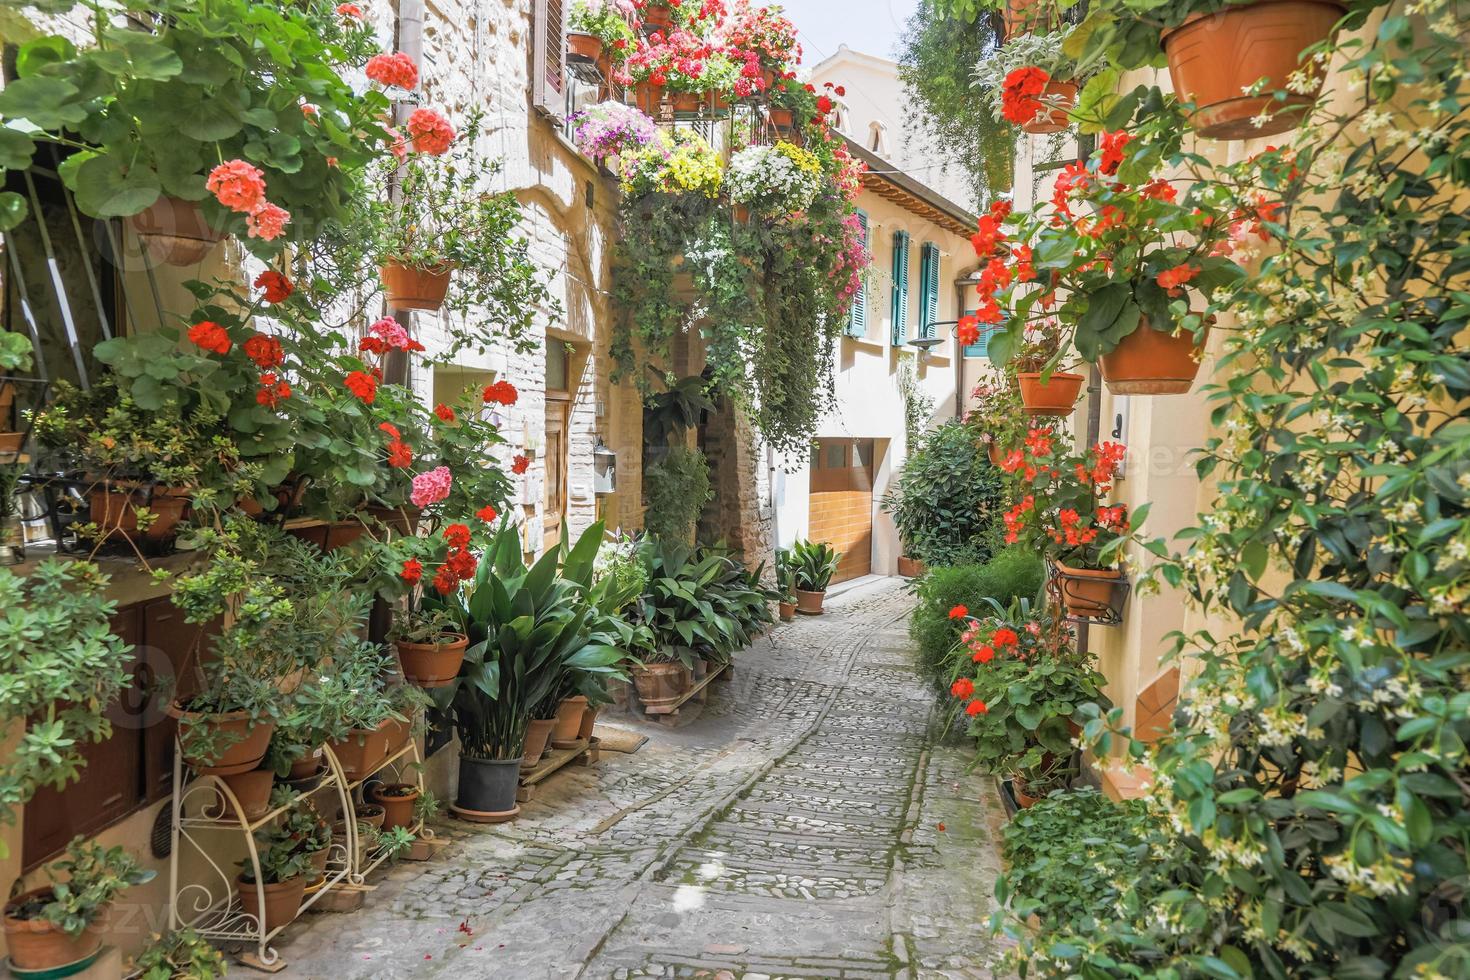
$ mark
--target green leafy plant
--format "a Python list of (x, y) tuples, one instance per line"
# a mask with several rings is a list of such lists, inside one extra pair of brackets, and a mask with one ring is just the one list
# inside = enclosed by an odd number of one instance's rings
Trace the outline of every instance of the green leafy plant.
[[(267, 824), (254, 832), (255, 843), (260, 871), (260, 884), (279, 884), (310, 873), (314, 869), (310, 862), (311, 854), (320, 848), (306, 849), (303, 828), (290, 826), (288, 821)], [(248, 883), (256, 883), (255, 869), (248, 858), (239, 862), (242, 880)]]
[(796, 599), (794, 592), (795, 587), (796, 567), (794, 557), (789, 549), (777, 549), (775, 562), (775, 569), (777, 584), (780, 595), (780, 602), (794, 603)]
[(951, 420), (925, 433), (911, 449), (897, 480), (882, 500), (882, 508), (893, 516), (905, 554), (932, 566), (982, 563), (990, 556), (998, 540), (1003, 485), (999, 474), (989, 463), (977, 430), (964, 422)]
[(1044, 563), (1035, 552), (1012, 548), (999, 552), (990, 561), (980, 565), (941, 566), (930, 569), (916, 586), (917, 602), (910, 623), (910, 635), (917, 643), (919, 670), (937, 690), (946, 692), (956, 673), (959, 637), (966, 627), (964, 620), (950, 616), (950, 611), (957, 606), (979, 609), (988, 607), (987, 599), (992, 599), (1005, 608), (1019, 598), (1033, 599), (1039, 595), (1046, 575)]
[(82, 751), (86, 744), (106, 740), (113, 730), (105, 713), (130, 678), (125, 668), (132, 648), (112, 632), (109, 619), (116, 605), (104, 597), (109, 578), (92, 563), (50, 560), (39, 563), (24, 579), (0, 567), (0, 672), (7, 680), (0, 688), (0, 716), (10, 723), (25, 723), (25, 732), (11, 748), (0, 772), (0, 808), (6, 821), (44, 785), (59, 788), (79, 777), (84, 761)]
[(656, 537), (674, 540), (689, 540), (706, 503), (713, 498), (707, 460), (700, 449), (677, 445), (663, 453), (662, 458), (646, 467), (644, 473), (644, 492), (647, 503), (644, 519), (645, 530)]
[(1064, 44), (1072, 29), (1066, 27), (1055, 31), (1040, 33), (1027, 33), (1011, 38), (981, 59), (973, 68), (973, 86), (982, 96), (993, 118), (998, 122), (1003, 120), (1003, 89), (1006, 77), (1019, 68), (1038, 68), (1054, 80), (1081, 83), (1086, 79), (1079, 78), (1076, 60), (1065, 51)]
[(791, 551), (795, 589), (812, 592), (825, 592), (837, 568), (841, 556), (829, 543), (804, 540), (794, 542)]
[(205, 939), (192, 929), (186, 927), (163, 934), (155, 934), (149, 943), (133, 960), (130, 975), (140, 980), (216, 980), (227, 973), (227, 965), (224, 955)]
[[(617, 5), (609, 0), (575, 0), (570, 9), (567, 24), (568, 31), (587, 34), (596, 37), (602, 42), (604, 55), (619, 62), (626, 58), (625, 52), (632, 47), (637, 35), (629, 19)], [(622, 48), (617, 45), (619, 41), (623, 42)]]
[(24, 334), (16, 331), (0, 330), (0, 373), (21, 370), (29, 370), (32, 362), (32, 341)]
[[(151, 881), (156, 875), (155, 871), (141, 867), (136, 857), (122, 846), (105, 848), (95, 843), (87, 843), (79, 836), (69, 842), (65, 857), (51, 866), (52, 881), (49, 888), (19, 903), (7, 906), (6, 916), (27, 920), (44, 920), (68, 935), (77, 936), (103, 916), (118, 896), (128, 888)], [(56, 873), (65, 875), (64, 879), (57, 879)]]
[(690, 667), (696, 659), (724, 662), (749, 643), (757, 631), (772, 622), (768, 603), (774, 595), (759, 585), (759, 572), (748, 572), (728, 553), (719, 549), (695, 550), (682, 540), (662, 541), (650, 535), (642, 540), (640, 555), (648, 570), (648, 589), (631, 608), (628, 617), (641, 627), (635, 657), (645, 663), (678, 662)]

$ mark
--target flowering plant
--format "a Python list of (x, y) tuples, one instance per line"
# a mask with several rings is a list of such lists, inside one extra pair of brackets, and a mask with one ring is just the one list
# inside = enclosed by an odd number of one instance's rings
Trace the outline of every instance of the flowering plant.
[(676, 131), (660, 130), (658, 141), (627, 156), (623, 161), (622, 188), (626, 194), (639, 195), (655, 192), (669, 194), (690, 193), (715, 198), (720, 190), (723, 174), (720, 157), (702, 137), (690, 130), (681, 129)]
[[(60, 1), (47, 4), (53, 14), (87, 6), (88, 13), (77, 21), (95, 29), (95, 46), (80, 49), (58, 34), (22, 44), (16, 60), (19, 76), (0, 93), (0, 116), (17, 124), (4, 129), (4, 167), (21, 171), (29, 166), (39, 142), (71, 150), (58, 171), (83, 212), (103, 219), (139, 214), (164, 196), (200, 203), (209, 226), (231, 232), (260, 257), (275, 255), (288, 240), (310, 240), (326, 220), (339, 218), (347, 202), (365, 190), (363, 168), (398, 144), (398, 138), (384, 122), (392, 102), (380, 87), (358, 93), (344, 76), (378, 62), (385, 85), (417, 81), (396, 56), (380, 54), (363, 20), (339, 14), (327, 1), (264, 5), (245, 0), (125, 0), (110, 6), (111, 17), (91, 17), (90, 4)], [(11, 228), (27, 214), (23, 196), (7, 191), (0, 201), (0, 223)]]
[(1080, 454), (1068, 451), (1065, 436), (1047, 429), (1031, 428), (1020, 446), (1011, 450), (1000, 467), (1016, 478), (1022, 496), (1004, 515), (1007, 545), (1023, 540), (1064, 564), (1082, 568), (1111, 568), (1117, 563), (1119, 549), (1130, 539), (1133, 523), (1141, 523), (1147, 513), (1147, 504), (1137, 509), (1131, 516), (1125, 504), (1109, 505), (1105, 502), (1126, 449), (1120, 444), (1105, 441)]
[(575, 0), (568, 15), (568, 31), (595, 36), (602, 42), (604, 53), (615, 60), (621, 60), (629, 46), (635, 42), (637, 35), (632, 23), (637, 20), (637, 9), (631, 0)]
[(650, 145), (658, 138), (658, 127), (652, 119), (636, 108), (619, 101), (606, 101), (589, 106), (575, 114), (571, 119), (574, 129), (573, 138), (578, 148), (595, 160), (601, 161), (611, 156), (622, 155)]
[[(1018, 124), (1027, 121), (1044, 107), (1045, 99), (1039, 98), (1040, 88), (1052, 79), (1078, 82), (1076, 61), (1064, 52), (1063, 45), (1071, 31), (1070, 26), (1050, 33), (1026, 33), (1010, 39), (975, 65), (971, 86), (981, 93), (995, 120), (1007, 119)], [(1007, 112), (1007, 95), (1015, 73), (1028, 70), (1033, 73), (1026, 77), (1033, 83), (1040, 83), (1029, 95), (1029, 104), (1023, 106), (1027, 113), (1019, 119), (1014, 112)]]
[(733, 202), (747, 205), (759, 212), (782, 216), (808, 207), (821, 187), (823, 175), (820, 163), (810, 152), (789, 142), (781, 141), (771, 145), (757, 145), (746, 147), (732, 156), (725, 178), (725, 188)]
[(674, 28), (667, 35), (657, 32), (638, 40), (636, 49), (623, 65), (614, 69), (614, 78), (624, 84), (646, 82), (676, 91), (693, 92), (706, 92), (712, 89), (706, 75), (707, 66), (713, 58), (724, 57), (718, 46), (701, 36), (683, 28)]
[(865, 286), (865, 275), (871, 260), (871, 254), (867, 242), (867, 231), (859, 215), (852, 213), (843, 216), (841, 242), (838, 252), (838, 262), (833, 274), (834, 281), (837, 285), (837, 315), (841, 317), (847, 314), (856, 298)]
[(801, 51), (794, 24), (780, 12), (780, 8), (768, 6), (752, 7), (748, 0), (738, 0), (725, 28), (725, 42), (732, 49), (753, 54), (761, 69), (783, 77), (790, 73), (801, 61)]
[(1017, 445), (1026, 434), (1026, 419), (1013, 371), (991, 367), (981, 371), (980, 378), (970, 395), (976, 406), (965, 417), (966, 424), (982, 442), (1009, 453), (1010, 446)]

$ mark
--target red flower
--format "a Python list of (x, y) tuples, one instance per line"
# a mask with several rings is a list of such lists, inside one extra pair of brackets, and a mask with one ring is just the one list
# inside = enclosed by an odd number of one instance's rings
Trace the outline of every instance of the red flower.
[(509, 381), (498, 381), (485, 387), (482, 393), (484, 403), (497, 403), (508, 406), (516, 404), (518, 397), (518, 391)]
[(416, 584), (421, 580), (423, 568), (421, 562), (416, 559), (411, 558), (404, 561), (400, 575), (405, 581), (411, 584)]
[(426, 108), (421, 108), (414, 111), (407, 122), (407, 128), (413, 149), (417, 152), (429, 155), (441, 155), (447, 151), (455, 138), (455, 131), (446, 119), (436, 111)]
[(405, 468), (413, 464), (413, 453), (411, 447), (402, 441), (396, 438), (389, 444), (387, 462), (391, 467), (400, 468)]
[(259, 368), (266, 369), (278, 366), (284, 362), (284, 355), (281, 344), (277, 338), (262, 334), (256, 334), (243, 343), (243, 351)]
[(1177, 296), (1182, 294), (1182, 286), (1193, 278), (1200, 271), (1195, 267), (1185, 263), (1172, 268), (1162, 271), (1156, 277), (1159, 286), (1167, 291), (1170, 295)]
[(972, 657), (972, 661), (980, 663), (989, 663), (994, 657), (995, 652), (993, 647), (988, 645), (982, 645), (976, 649)]
[(352, 371), (344, 379), (344, 386), (366, 404), (372, 404), (376, 394), (377, 380), (370, 374), (359, 371)]
[(212, 321), (203, 321), (192, 326), (188, 332), (188, 339), (196, 345), (205, 350), (221, 355), (227, 354), (233, 345), (226, 330), (218, 324)]
[(1003, 627), (996, 630), (991, 639), (995, 646), (1000, 647), (1017, 645), (1019, 638), (1016, 632), (1008, 627)]
[(435, 590), (444, 595), (451, 593), (458, 586), (458, 578), (447, 564), (440, 567), (434, 576), (433, 583)]
[(360, 20), (363, 16), (363, 11), (357, 4), (351, 3), (341, 3), (336, 8), (336, 12), (343, 17)]
[(969, 614), (966, 605), (960, 604), (951, 608), (948, 613), (949, 619), (958, 619), (966, 617)]
[(956, 329), (956, 336), (961, 345), (968, 346), (978, 343), (979, 337), (978, 319), (972, 315), (965, 315), (959, 319)]
[(478, 564), (476, 557), (463, 546), (452, 550), (446, 557), (445, 567), (460, 580), (468, 580), (474, 576)]
[(832, 99), (825, 95), (821, 95), (817, 100), (817, 109), (820, 114), (825, 115), (831, 112), (835, 106), (835, 104)]
[(248, 237), (271, 241), (281, 236), (290, 220), (289, 212), (271, 203), (263, 202), (247, 216), (247, 231)]
[(220, 164), (211, 170), (206, 180), (206, 189), (215, 195), (222, 205), (236, 212), (250, 214), (263, 204), (266, 188), (262, 171), (240, 159), (235, 159)]
[(1123, 151), (1131, 137), (1125, 132), (1121, 130), (1110, 133), (1104, 133), (1101, 138), (1100, 145), (1101, 154), (1099, 168), (1100, 173), (1107, 175), (1112, 175), (1116, 173), (1124, 158)]
[(1013, 70), (1005, 78), (1002, 88), (1002, 114), (1004, 118), (1018, 125), (1031, 121), (1043, 107), (1038, 98), (1050, 80), (1049, 74), (1040, 68), (1029, 66)]
[(401, 439), (401, 434), (397, 427), (388, 422), (383, 422), (378, 425), (378, 429), (390, 436), (390, 438), (396, 440)]
[(435, 406), (435, 413), (438, 418), (445, 422), (453, 422), (457, 419), (454, 410), (445, 404), (441, 403)]
[(387, 86), (394, 86), (407, 90), (413, 89), (418, 83), (419, 73), (416, 65), (406, 53), (399, 52), (392, 54), (378, 54), (369, 59), (364, 70), (367, 77), (371, 80)]
[(293, 293), (294, 287), (290, 280), (283, 274), (274, 270), (266, 270), (255, 279), (253, 284), (256, 288), (264, 290), (264, 298), (268, 303), (277, 304), (283, 302)]
[(513, 459), (511, 468), (513, 473), (518, 475), (523, 474), (529, 469), (530, 461), (525, 455), (517, 454)]
[(470, 529), (464, 524), (456, 523), (446, 526), (442, 533), (445, 541), (451, 548), (464, 548), (468, 546), (470, 539)]
[(837, 85), (834, 89), (835, 94), (840, 97), (845, 97), (845, 87), (841, 85)]
[(493, 523), (498, 515), (498, 513), (494, 507), (490, 505), (486, 505), (476, 512), (476, 517), (487, 524)]
[(966, 707), (966, 714), (970, 716), (977, 716), (988, 712), (988, 707), (984, 701), (978, 700), (973, 700)]
[(974, 685), (972, 680), (968, 678), (963, 677), (955, 680), (951, 687), (951, 695), (957, 698), (968, 698), (972, 696), (974, 692)]

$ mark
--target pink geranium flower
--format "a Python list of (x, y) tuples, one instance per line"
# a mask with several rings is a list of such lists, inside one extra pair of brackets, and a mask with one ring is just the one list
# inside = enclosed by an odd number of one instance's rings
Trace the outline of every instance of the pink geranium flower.
[(413, 477), (410, 499), (414, 505), (421, 508), (446, 499), (452, 484), (452, 475), (447, 466), (441, 466)]

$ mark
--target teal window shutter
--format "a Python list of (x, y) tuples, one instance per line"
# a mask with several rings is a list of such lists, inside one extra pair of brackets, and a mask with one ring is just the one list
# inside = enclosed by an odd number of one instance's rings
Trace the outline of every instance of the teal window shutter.
[[(961, 355), (966, 358), (988, 358), (988, 340), (992, 330), (991, 326), (982, 324), (979, 329), (978, 341), (974, 344), (965, 346)], [(976, 310), (966, 310), (964, 315), (971, 316), (975, 314)]]
[(920, 303), (920, 314), (919, 323), (921, 335), (926, 338), (936, 337), (936, 323), (939, 311), (939, 277), (940, 253), (936, 244), (925, 242), (921, 248)]
[[(867, 336), (866, 307), (866, 277), (864, 281), (853, 298), (849, 313), (848, 336), (860, 338)], [(863, 210), (856, 211), (861, 229), (863, 246), (867, 248), (869, 241), (869, 233), (868, 216)]]
[(892, 277), (893, 278), (891, 319), (892, 323), (892, 342), (894, 346), (901, 346), (907, 338), (908, 328), (909, 285), (908, 270), (909, 235), (904, 230), (895, 231), (893, 242)]

